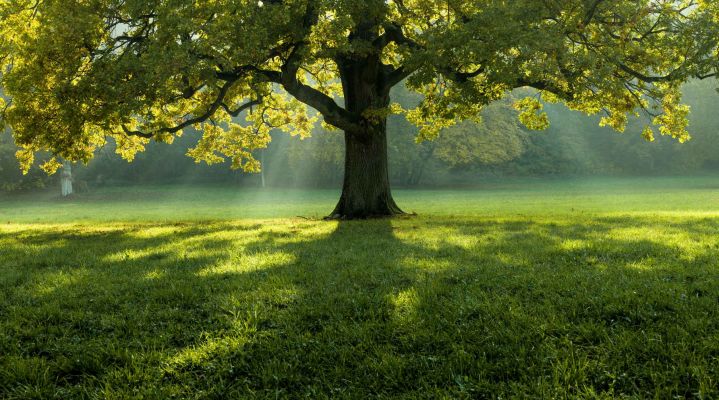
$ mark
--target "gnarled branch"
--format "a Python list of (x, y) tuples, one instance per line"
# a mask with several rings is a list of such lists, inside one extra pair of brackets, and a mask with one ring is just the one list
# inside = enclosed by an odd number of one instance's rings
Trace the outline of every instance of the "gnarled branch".
[[(175, 126), (169, 127), (163, 127), (150, 132), (144, 132), (136, 130), (131, 130), (124, 125), (121, 126), (126, 135), (147, 138), (152, 138), (159, 134), (166, 133), (176, 133), (186, 128), (195, 124), (201, 123), (211, 118), (220, 107), (225, 107), (226, 111), (232, 116), (232, 113), (224, 102), (226, 95), (236, 81), (236, 79), (226, 81), (220, 88), (216, 98), (203, 114), (190, 118)], [(256, 100), (239, 107), (237, 113), (238, 114), (243, 110), (251, 107)]]

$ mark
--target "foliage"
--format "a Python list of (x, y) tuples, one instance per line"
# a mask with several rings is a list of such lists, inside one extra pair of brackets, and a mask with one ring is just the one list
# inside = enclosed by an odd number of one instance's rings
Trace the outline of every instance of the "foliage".
[(112, 142), (107, 143), (104, 147), (98, 150), (93, 160), (86, 166), (78, 165), (74, 172), (77, 177), (88, 182), (96, 187), (111, 185), (178, 183), (216, 182), (235, 183), (240, 183), (251, 180), (249, 176), (228, 168), (229, 162), (211, 166), (201, 165), (186, 156), (188, 151), (197, 146), (202, 134), (190, 129), (181, 137), (177, 138), (171, 146), (165, 143), (149, 143), (146, 150), (137, 154), (135, 159), (129, 163), (116, 154), (116, 144)]
[(649, 144), (641, 138), (646, 121), (652, 117), (645, 115), (628, 119), (625, 134), (614, 134), (607, 128), (597, 128), (597, 118), (583, 118), (560, 105), (546, 104), (545, 109), (553, 123), (547, 132), (532, 134), (525, 153), (522, 157), (494, 168), (497, 173), (528, 175), (566, 174), (599, 175), (695, 174), (715, 171), (719, 160), (719, 122), (714, 115), (714, 111), (719, 104), (714, 88), (715, 82), (695, 81), (683, 87), (683, 95), (691, 106), (690, 128), (695, 134), (692, 140), (683, 144), (657, 134)]
[(438, 159), (452, 167), (464, 167), (482, 165), (498, 164), (515, 159), (523, 153), (526, 134), (517, 124), (515, 115), (506, 106), (503, 110), (501, 104), (493, 107), (488, 107), (482, 115), (483, 123), (477, 124), (466, 121), (445, 131), (435, 147), (435, 153)]
[[(179, 1), (95, 0), (87, 2), (6, 0), (0, 2), (0, 82), (10, 99), (0, 118), (12, 127), (16, 142), (25, 149), (20, 158), (26, 170), (35, 152), (46, 149), (63, 158), (86, 162), (112, 137), (117, 143), (117, 151), (129, 160), (151, 140), (171, 142), (190, 126), (205, 132), (197, 146), (188, 153), (196, 159), (212, 163), (229, 157), (232, 167), (254, 172), (259, 167), (252, 152), (267, 146), (272, 128), (280, 128), (301, 136), (309, 135), (315, 120), (305, 109), (306, 104), (316, 109), (327, 124), (361, 136), (373, 119), (401, 109), (373, 103), (360, 110), (343, 109), (334, 99), (341, 94), (338, 77), (354, 63), (372, 66), (368, 82), (381, 94), (406, 78), (410, 88), (424, 96), (417, 107), (405, 111), (407, 119), (419, 127), (419, 139), (430, 139), (460, 120), (476, 118), (484, 106), (503, 97), (508, 90), (528, 86), (541, 90), (541, 97), (589, 114), (606, 113), (601, 123), (623, 131), (630, 116), (643, 109), (651, 110), (660, 133), (686, 141), (686, 108), (680, 104), (679, 85), (691, 76), (710, 76), (716, 67), (717, 12), (715, 2), (634, 0), (481, 1), (287, 0), (226, 0), (210, 2)], [(535, 100), (523, 100), (521, 119), (532, 128), (543, 128), (547, 123)], [(242, 124), (233, 118), (252, 108)]]
[[(54, 183), (54, 180), (38, 169), (33, 169), (27, 174), (23, 175), (20, 171), (16, 157), (17, 148), (13, 143), (11, 135), (7, 133), (0, 133), (0, 192), (10, 192), (30, 190), (46, 188)], [(40, 162), (44, 157), (40, 157)]]

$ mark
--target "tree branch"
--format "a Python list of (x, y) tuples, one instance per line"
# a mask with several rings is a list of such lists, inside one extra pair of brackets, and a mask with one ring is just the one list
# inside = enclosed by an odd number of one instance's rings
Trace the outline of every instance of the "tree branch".
[(552, 83), (547, 81), (537, 80), (528, 80), (521, 78), (523, 79), (518, 79), (514, 87), (515, 88), (527, 87), (531, 87), (538, 90), (545, 91), (552, 93), (566, 100), (570, 100), (573, 96), (572, 93), (561, 89)]
[[(425, 47), (403, 34), (401, 25), (393, 24), (384, 25), (385, 33), (375, 40), (374, 45), (380, 49), (392, 42), (409, 47), (411, 49), (421, 51), (426, 49)], [(457, 83), (465, 83), (470, 79), (484, 73), (485, 69), (481, 67), (471, 72), (460, 72), (448, 67), (438, 68), (439, 72), (451, 80)], [(391, 88), (409, 76), (417, 70), (417, 67), (409, 68), (406, 66), (402, 66), (385, 74), (385, 87)]]
[(676, 75), (681, 71), (679, 69), (675, 70), (664, 76), (649, 76), (641, 73), (620, 62), (614, 63), (623, 71), (631, 75), (635, 78), (644, 82), (651, 83), (670, 81), (676, 79)]
[(235, 110), (230, 109), (228, 105), (222, 102), (221, 106), (230, 116), (235, 117), (239, 116), (242, 112), (255, 106), (262, 104), (262, 98), (250, 101), (241, 105)]
[(711, 73), (707, 74), (698, 74), (695, 76), (696, 78), (701, 80), (718, 77), (719, 75), (719, 73)]
[[(213, 102), (208, 108), (206, 112), (198, 116), (186, 120), (178, 125), (171, 127), (163, 127), (151, 132), (144, 132), (135, 130), (131, 130), (124, 125), (121, 126), (126, 135), (147, 138), (152, 138), (157, 135), (163, 133), (176, 133), (192, 125), (203, 122), (212, 117), (219, 108), (224, 106), (224, 99), (230, 89), (237, 79), (226, 81), (220, 89), (215, 100)], [(250, 107), (251, 102), (240, 107), (238, 113), (242, 111), (243, 107), (246, 109)]]
[(322, 114), (326, 122), (338, 128), (350, 133), (361, 133), (364, 131), (361, 121), (361, 117), (352, 113), (341, 107), (329, 96), (318, 90), (299, 81), (297, 75), (299, 69), (301, 65), (301, 53), (305, 43), (298, 43), (291, 52), (287, 60), (281, 68), (281, 73), (272, 73), (269, 71), (264, 71), (265, 76), (272, 81), (281, 84), (284, 89), (298, 100), (312, 107)]
[(595, 15), (600, 4), (606, 0), (594, 0), (594, 1), (591, 5), (584, 19), (583, 24), (585, 26), (589, 25), (594, 18)]
[(441, 73), (451, 80), (457, 83), (464, 83), (468, 81), (468, 80), (481, 74), (486, 71), (483, 67), (479, 67), (479, 68), (472, 72), (465, 73), (463, 72), (458, 72), (451, 69), (440, 69)]
[(421, 49), (422, 47), (414, 41), (408, 38), (403, 34), (401, 25), (394, 23), (387, 23), (382, 26), (385, 32), (373, 41), (373, 46), (379, 50), (381, 50), (391, 43), (403, 44), (415, 49)]

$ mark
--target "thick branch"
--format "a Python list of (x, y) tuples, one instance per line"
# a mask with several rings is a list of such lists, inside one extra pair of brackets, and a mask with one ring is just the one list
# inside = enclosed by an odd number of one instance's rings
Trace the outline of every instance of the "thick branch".
[(615, 64), (623, 71), (631, 75), (635, 78), (639, 80), (644, 82), (651, 83), (671, 81), (675, 79), (680, 70), (675, 70), (668, 74), (664, 76), (650, 76), (641, 73), (633, 69), (622, 63), (618, 62)]
[[(156, 135), (163, 133), (176, 133), (188, 127), (205, 121), (212, 117), (220, 107), (227, 107), (224, 103), (225, 97), (232, 86), (235, 82), (235, 80), (230, 80), (225, 82), (219, 91), (216, 98), (213, 102), (203, 114), (190, 118), (175, 126), (169, 127), (163, 127), (151, 132), (144, 132), (135, 130), (131, 130), (124, 125), (122, 127), (124, 133), (130, 136), (137, 136), (147, 138), (152, 138)], [(238, 114), (244, 109), (249, 108), (253, 102), (251, 102), (239, 108)], [(231, 114), (229, 109), (225, 109)]]
[[(292, 43), (287, 43), (280, 48), (287, 49), (291, 48), (289, 55), (283, 64), (280, 71), (267, 70), (251, 66), (247, 66), (242, 68), (263, 77), (269, 81), (281, 85), (285, 91), (301, 102), (317, 110), (324, 118), (326, 122), (349, 133), (363, 133), (362, 121), (361, 117), (349, 112), (337, 104), (334, 99), (323, 92), (301, 82), (298, 78), (298, 72), (302, 64), (302, 57), (306, 44), (303, 40)], [(311, 27), (316, 24), (319, 16), (316, 8), (311, 5), (307, 8), (303, 23), (303, 27), (308, 35)], [(221, 79), (237, 79), (237, 72), (218, 74)]]
[(312, 87), (299, 82), (296, 77), (285, 77), (283, 73), (282, 85), (285, 90), (300, 101), (314, 108), (322, 114), (326, 122), (334, 126), (347, 132), (353, 133), (362, 132), (361, 118), (339, 106), (333, 99), (324, 93)]
[(232, 117), (236, 117), (244, 111), (258, 105), (262, 104), (262, 99), (253, 100), (248, 102), (241, 105), (237, 108), (233, 110), (227, 105), (223, 102), (221, 105), (224, 110)]
[(450, 79), (458, 83), (465, 83), (470, 79), (479, 75), (486, 71), (481, 67), (474, 71), (466, 73), (464, 72), (458, 72), (448, 68), (441, 69), (440, 72)]
[(285, 91), (303, 103), (315, 109), (322, 114), (326, 122), (340, 129), (350, 132), (357, 132), (363, 130), (360, 122), (361, 118), (347, 111), (341, 107), (328, 95), (310, 86), (301, 83), (297, 77), (297, 73), (301, 65), (300, 54), (300, 48), (303, 44), (297, 44), (284, 64), (281, 72), (263, 69), (252, 66), (243, 66), (234, 71), (217, 73), (218, 78), (230, 82), (234, 82), (247, 72), (253, 73), (263, 77), (268, 81), (281, 85)]
[[(411, 49), (420, 51), (426, 49), (424, 46), (409, 38), (404, 34), (400, 25), (394, 24), (388, 24), (384, 26), (385, 33), (375, 40), (374, 45), (380, 49), (392, 42), (409, 47)], [(464, 83), (471, 79), (481, 74), (486, 71), (481, 67), (471, 72), (463, 72), (447, 67), (442, 67), (437, 70), (451, 80), (458, 83)], [(393, 87), (416, 71), (417, 67), (410, 68), (404, 65), (387, 73), (385, 77), (385, 85), (389, 88)]]
[(312, 107), (322, 114), (326, 122), (334, 126), (347, 132), (354, 133), (362, 132), (361, 118), (341, 107), (330, 97), (324, 93), (310, 86), (304, 84), (299, 81), (296, 76), (288, 72), (282, 72), (281, 84), (286, 91), (300, 101)]
[(411, 75), (418, 69), (414, 68), (409, 68), (406, 66), (401, 66), (398, 68), (394, 69), (389, 72), (385, 74), (385, 84), (386, 88), (392, 88)]
[(314, 88), (299, 81), (297, 74), (301, 65), (301, 53), (305, 43), (297, 43), (281, 68), (281, 72), (258, 69), (254, 68), (253, 71), (264, 76), (269, 81), (280, 84), (287, 92), (298, 100), (312, 107), (322, 114), (326, 122), (334, 126), (347, 132), (355, 133), (362, 132), (361, 118), (339, 106), (330, 96)]
[(383, 26), (385, 32), (373, 41), (373, 46), (380, 50), (384, 48), (391, 43), (401, 44), (416, 49), (421, 49), (421, 46), (414, 41), (408, 38), (403, 34), (401, 25), (393, 23), (389, 23), (384, 25)]
[(538, 80), (518, 79), (514, 87), (516, 88), (527, 87), (531, 87), (535, 89), (552, 93), (557, 96), (566, 100), (571, 100), (573, 96), (571, 92), (566, 91), (560, 88), (554, 84), (548, 81)]
[(589, 9), (584, 19), (583, 24), (585, 26), (589, 25), (592, 21), (597, 11), (598, 7), (601, 3), (605, 1), (606, 0), (594, 0)]

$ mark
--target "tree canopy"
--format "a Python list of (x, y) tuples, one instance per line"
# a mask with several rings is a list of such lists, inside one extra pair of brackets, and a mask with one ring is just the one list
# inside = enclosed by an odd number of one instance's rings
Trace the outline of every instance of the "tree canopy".
[[(11, 127), (25, 168), (31, 162), (33, 153), (45, 149), (65, 159), (87, 161), (109, 136), (117, 142), (118, 151), (130, 160), (150, 139), (168, 142), (192, 125), (205, 133), (190, 155), (210, 163), (229, 157), (237, 169), (254, 170), (260, 167), (251, 152), (268, 144), (270, 128), (282, 128), (295, 135), (308, 135), (317, 117), (306, 110), (306, 104), (315, 109), (327, 125), (361, 136), (366, 123), (392, 112), (402, 112), (420, 128), (420, 139), (433, 139), (441, 129), (464, 119), (476, 117), (484, 106), (504, 96), (508, 90), (526, 86), (537, 88), (543, 100), (564, 102), (571, 108), (591, 114), (604, 113), (602, 123), (623, 130), (629, 115), (642, 111), (652, 114), (659, 132), (685, 141), (687, 108), (681, 105), (679, 84), (692, 76), (711, 75), (716, 67), (716, 40), (718, 7), (716, 2), (691, 0), (553, 0), (549, 1), (445, 0), (220, 0), (216, 1), (164, 0), (4, 0), (0, 2), (0, 78), (8, 98), (0, 117)], [(377, 59), (376, 70), (364, 73), (383, 91), (406, 79), (409, 88), (422, 94), (424, 99), (410, 111), (380, 104), (353, 111), (342, 105), (342, 70), (353, 60)], [(522, 121), (531, 128), (545, 128), (548, 122), (537, 96), (518, 101)], [(244, 123), (233, 118), (249, 110)], [(653, 137), (653, 128), (648, 126), (643, 135)], [(58, 162), (49, 162), (46, 169), (56, 169)]]

